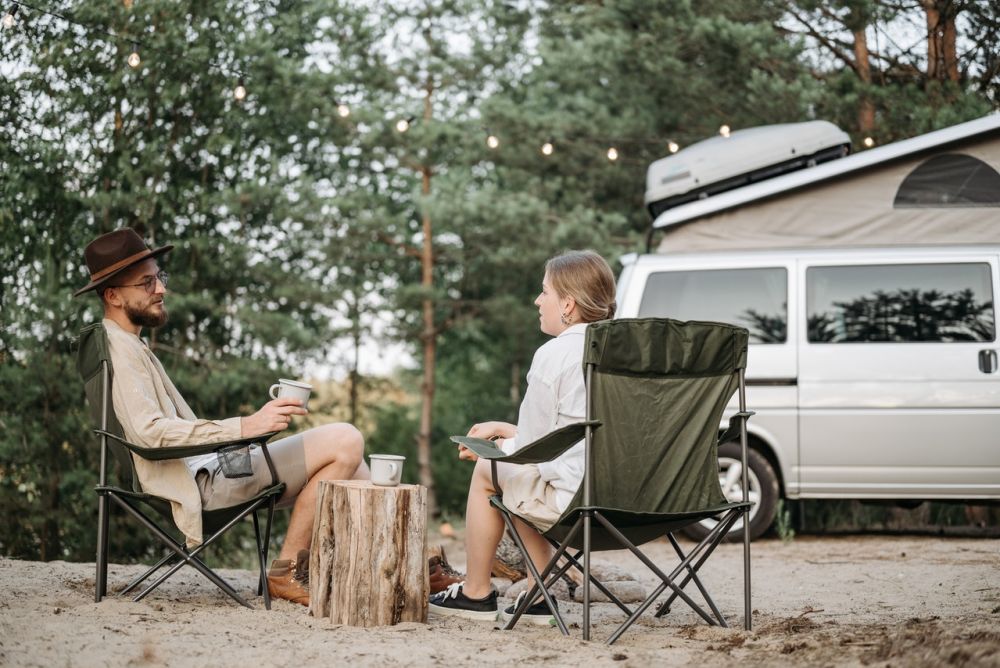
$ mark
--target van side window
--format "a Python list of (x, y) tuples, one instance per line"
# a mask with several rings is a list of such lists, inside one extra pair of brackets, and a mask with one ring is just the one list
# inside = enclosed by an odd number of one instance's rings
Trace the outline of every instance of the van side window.
[(986, 263), (953, 263), (945, 264), (869, 265), (813, 267), (807, 268), (807, 329), (809, 341), (819, 343), (889, 342), (987, 342), (995, 339), (995, 318), (990, 266)]
[(787, 271), (784, 267), (722, 270), (667, 271), (652, 273), (647, 280), (638, 313), (639, 317), (666, 317), (682, 320), (697, 320), (723, 322), (748, 328), (751, 343), (784, 343), (787, 337)]

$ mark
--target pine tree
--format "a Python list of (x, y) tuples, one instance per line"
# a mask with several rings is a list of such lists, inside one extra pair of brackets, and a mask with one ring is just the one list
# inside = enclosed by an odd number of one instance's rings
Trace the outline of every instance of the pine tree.
[[(87, 28), (24, 7), (0, 39), (0, 59), (5, 65), (0, 122), (5, 139), (0, 148), (0, 239), (0, 388), (4, 396), (0, 442), (0, 490), (6, 512), (0, 536), (5, 554), (79, 558), (92, 553), (91, 487), (96, 476), (96, 448), (84, 413), (83, 394), (74, 367), (72, 341), (79, 328), (101, 316), (96, 299), (71, 299), (70, 294), (88, 281), (81, 252), (90, 239), (120, 226), (134, 227), (151, 243), (177, 246), (162, 262), (172, 276), (167, 302), (171, 322), (150, 335), (150, 344), (198, 415), (225, 417), (254, 410), (266, 400), (266, 389), (278, 375), (295, 374), (327, 344), (328, 316), (322, 309), (334, 289), (323, 257), (314, 251), (327, 234), (314, 203), (319, 170), (312, 153), (342, 132), (329, 77), (308, 62), (324, 3), (254, 5), (226, 0), (181, 3), (151, 0), (126, 7), (121, 3), (72, 3), (64, 13)], [(248, 93), (241, 102), (233, 95), (240, 78)], [(136, 45), (140, 62), (133, 68), (125, 62)]]

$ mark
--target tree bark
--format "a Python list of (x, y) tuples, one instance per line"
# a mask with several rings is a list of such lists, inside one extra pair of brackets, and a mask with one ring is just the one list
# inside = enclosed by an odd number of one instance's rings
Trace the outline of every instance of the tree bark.
[[(432, 227), (431, 217), (425, 206), (422, 218), (422, 227), (423, 239), (421, 251), (422, 286), (425, 295), (422, 304), (423, 379), (421, 389), (422, 401), (420, 423), (417, 446), (418, 469), (420, 482), (427, 490), (428, 510), (431, 515), (437, 515), (437, 509), (431, 464), (431, 439), (433, 402), (435, 390), (436, 344), (437, 330), (434, 317), (434, 301), (432, 296), (434, 263)], [(428, 165), (423, 165), (420, 169), (422, 177), (422, 194), (426, 200), (431, 191), (432, 168)], [(428, 74), (424, 106), (424, 122), (430, 121), (432, 117), (431, 99), (433, 91), (433, 83)]]
[(321, 481), (319, 486), (310, 557), (310, 614), (315, 617), (330, 617), (330, 624), (369, 627), (393, 625), (408, 621), (426, 623), (428, 610), (429, 582), (426, 553), (426, 489), (416, 485), (381, 487), (366, 481)]
[(872, 80), (869, 54), (865, 25), (853, 30), (854, 44), (855, 70), (862, 83), (863, 88), (859, 103), (858, 114), (858, 128), (860, 133), (868, 135), (874, 131), (875, 125), (875, 106), (870, 96), (870, 88)]
[(520, 362), (514, 361), (511, 366), (510, 389), (510, 396), (511, 404), (516, 407), (519, 407), (521, 402), (520, 385)]
[[(49, 561), (59, 558), (62, 550), (60, 536), (60, 519), (64, 519), (64, 515), (60, 510), (60, 496), (59, 491), (61, 479), (61, 467), (63, 459), (60, 452), (61, 440), (52, 435), (47, 438), (50, 461), (54, 464), (49, 472), (46, 484), (46, 492), (44, 502), (46, 509), (46, 513), (40, 538), (39, 552), (41, 561)], [(49, 388), (45, 387), (44, 412), (46, 426), (54, 423), (51, 413)], [(56, 351), (50, 351), (54, 358)]]
[(926, 16), (928, 53), (927, 60), (927, 80), (947, 81), (959, 81), (959, 73), (956, 40), (956, 19), (959, 9), (952, 0), (922, 0)]
[(359, 386), (360, 378), (359, 365), (361, 338), (361, 332), (359, 296), (359, 291), (352, 291), (350, 307), (351, 330), (353, 353), (352, 367), (350, 373), (349, 418), (350, 423), (356, 425), (358, 420)]

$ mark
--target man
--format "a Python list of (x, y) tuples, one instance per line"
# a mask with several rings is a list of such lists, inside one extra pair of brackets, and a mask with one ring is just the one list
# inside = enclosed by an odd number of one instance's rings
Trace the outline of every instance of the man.
[[(275, 398), (250, 416), (216, 420), (197, 419), (146, 344), (139, 338), (142, 328), (160, 327), (168, 320), (165, 302), (167, 277), (155, 259), (173, 249), (170, 245), (150, 250), (133, 230), (125, 228), (98, 237), (85, 248), (84, 256), (92, 281), (73, 296), (95, 290), (102, 302), (114, 374), (112, 401), (127, 440), (149, 447), (166, 447), (231, 440), (285, 430), (294, 416), (307, 414), (299, 399)], [(284, 543), (267, 576), (270, 596), (309, 605), (308, 559), (318, 482), (324, 480), (370, 478), (363, 459), (364, 443), (361, 433), (349, 423), (323, 425), (267, 445), (280, 480), (287, 486), (278, 506), (293, 506)], [(226, 478), (219, 470), (216, 454), (155, 462), (133, 457), (138, 478), (144, 490), (170, 500), (175, 521), (191, 546), (202, 542), (201, 511), (231, 506), (250, 498), (271, 484), (270, 474), (260, 449), (252, 450), (252, 477)]]

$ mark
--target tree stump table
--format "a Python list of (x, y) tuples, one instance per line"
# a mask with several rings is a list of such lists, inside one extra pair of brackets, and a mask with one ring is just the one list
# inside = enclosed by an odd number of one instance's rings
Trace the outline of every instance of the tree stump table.
[(394, 625), (406, 621), (427, 623), (429, 584), (426, 554), (426, 488), (418, 485), (378, 486), (366, 481), (321, 481), (319, 485), (311, 548), (310, 569), (310, 614), (316, 617), (330, 617), (331, 624), (368, 627)]

